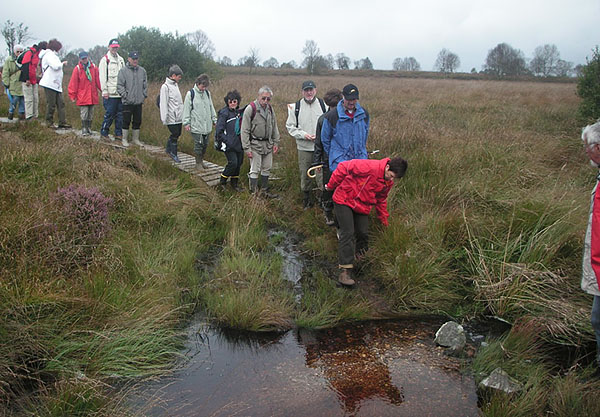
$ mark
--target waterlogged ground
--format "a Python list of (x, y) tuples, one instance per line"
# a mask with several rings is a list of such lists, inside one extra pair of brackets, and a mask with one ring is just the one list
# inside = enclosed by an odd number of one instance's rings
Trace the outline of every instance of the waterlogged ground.
[(268, 336), (220, 330), (210, 327), (202, 318), (190, 325), (185, 364), (170, 377), (145, 386), (134, 401), (137, 407), (144, 402), (143, 413), (152, 416), (445, 416), (478, 416), (477, 399), (473, 379), (460, 373), (460, 361), (444, 354), (443, 349), (435, 346), (433, 342), (435, 332), (444, 321), (437, 319), (369, 322), (319, 331), (296, 330), (281, 334)]

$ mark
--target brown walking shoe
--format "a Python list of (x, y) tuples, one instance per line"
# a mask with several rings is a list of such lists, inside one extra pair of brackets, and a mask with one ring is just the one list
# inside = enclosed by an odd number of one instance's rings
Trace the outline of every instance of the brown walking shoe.
[(352, 286), (356, 283), (355, 282), (351, 277), (351, 273), (352, 269), (346, 268), (342, 268), (338, 280), (340, 284), (347, 286)]

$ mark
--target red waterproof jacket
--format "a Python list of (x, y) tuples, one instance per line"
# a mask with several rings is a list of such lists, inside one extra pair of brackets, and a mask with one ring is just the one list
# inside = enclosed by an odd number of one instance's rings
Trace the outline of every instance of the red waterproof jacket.
[(36, 50), (33, 46), (27, 50), (23, 56), (21, 69), (28, 74), (28, 79), (31, 84), (37, 84), (38, 80), (36, 72), (39, 62), (39, 50)]
[(333, 172), (326, 188), (334, 191), (333, 199), (335, 203), (348, 206), (355, 212), (363, 214), (369, 214), (373, 206), (375, 206), (378, 218), (384, 226), (388, 225), (387, 197), (390, 190), (393, 185), (393, 180), (384, 180), (384, 173), (386, 165), (390, 162), (390, 158), (379, 160), (355, 159), (339, 163)]
[(101, 86), (99, 78), (98, 68), (91, 62), (89, 68), (92, 79), (91, 82), (87, 77), (85, 69), (81, 62), (74, 68), (68, 87), (68, 93), (71, 100), (76, 100), (76, 104), (79, 106), (90, 105), (95, 105), (99, 103), (98, 92), (101, 91)]

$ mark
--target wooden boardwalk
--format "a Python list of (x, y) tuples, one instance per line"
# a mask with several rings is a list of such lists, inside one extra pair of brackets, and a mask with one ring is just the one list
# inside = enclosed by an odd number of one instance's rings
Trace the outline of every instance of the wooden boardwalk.
[[(164, 147), (151, 145), (147, 144), (143, 144), (139, 149), (144, 150), (162, 160), (170, 162), (173, 166), (183, 171), (200, 178), (209, 186), (215, 186), (219, 184), (221, 173), (224, 168), (211, 162), (205, 161), (208, 168), (200, 170), (195, 169), (195, 156), (180, 152), (177, 153), (181, 163), (175, 163), (166, 153)], [(71, 128), (69, 129), (52, 129), (58, 134), (71, 134), (83, 139), (92, 140), (105, 145), (111, 146), (118, 149), (129, 149), (122, 146), (121, 140), (106, 140), (101, 138), (100, 133), (96, 131), (92, 131), (92, 135), (88, 136), (82, 135), (80, 129)], [(9, 120), (2, 116), (0, 123), (7, 124), (17, 123), (17, 119)], [(138, 148), (130, 143), (129, 148)], [(113, 135), (109, 135), (110, 139), (114, 139)]]

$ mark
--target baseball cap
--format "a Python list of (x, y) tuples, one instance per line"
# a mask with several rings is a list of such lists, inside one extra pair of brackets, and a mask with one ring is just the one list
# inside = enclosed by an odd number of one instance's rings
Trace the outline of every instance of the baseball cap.
[(350, 100), (359, 99), (359, 93), (358, 89), (355, 85), (351, 84), (347, 84), (349, 85), (344, 86), (342, 92), (343, 95), (345, 99)]
[(120, 47), (118, 39), (114, 38), (110, 40), (109, 43), (108, 47)]
[(138, 59), (139, 57), (139, 55), (137, 51), (133, 51), (129, 52), (128, 56), (133, 59)]
[(315, 83), (311, 80), (306, 80), (308, 81), (304, 81), (302, 85), (302, 90), (308, 89), (311, 88), (316, 88), (316, 87)]
[(87, 57), (89, 56), (87, 52), (83, 51), (79, 53), (79, 59), (89, 58)]

